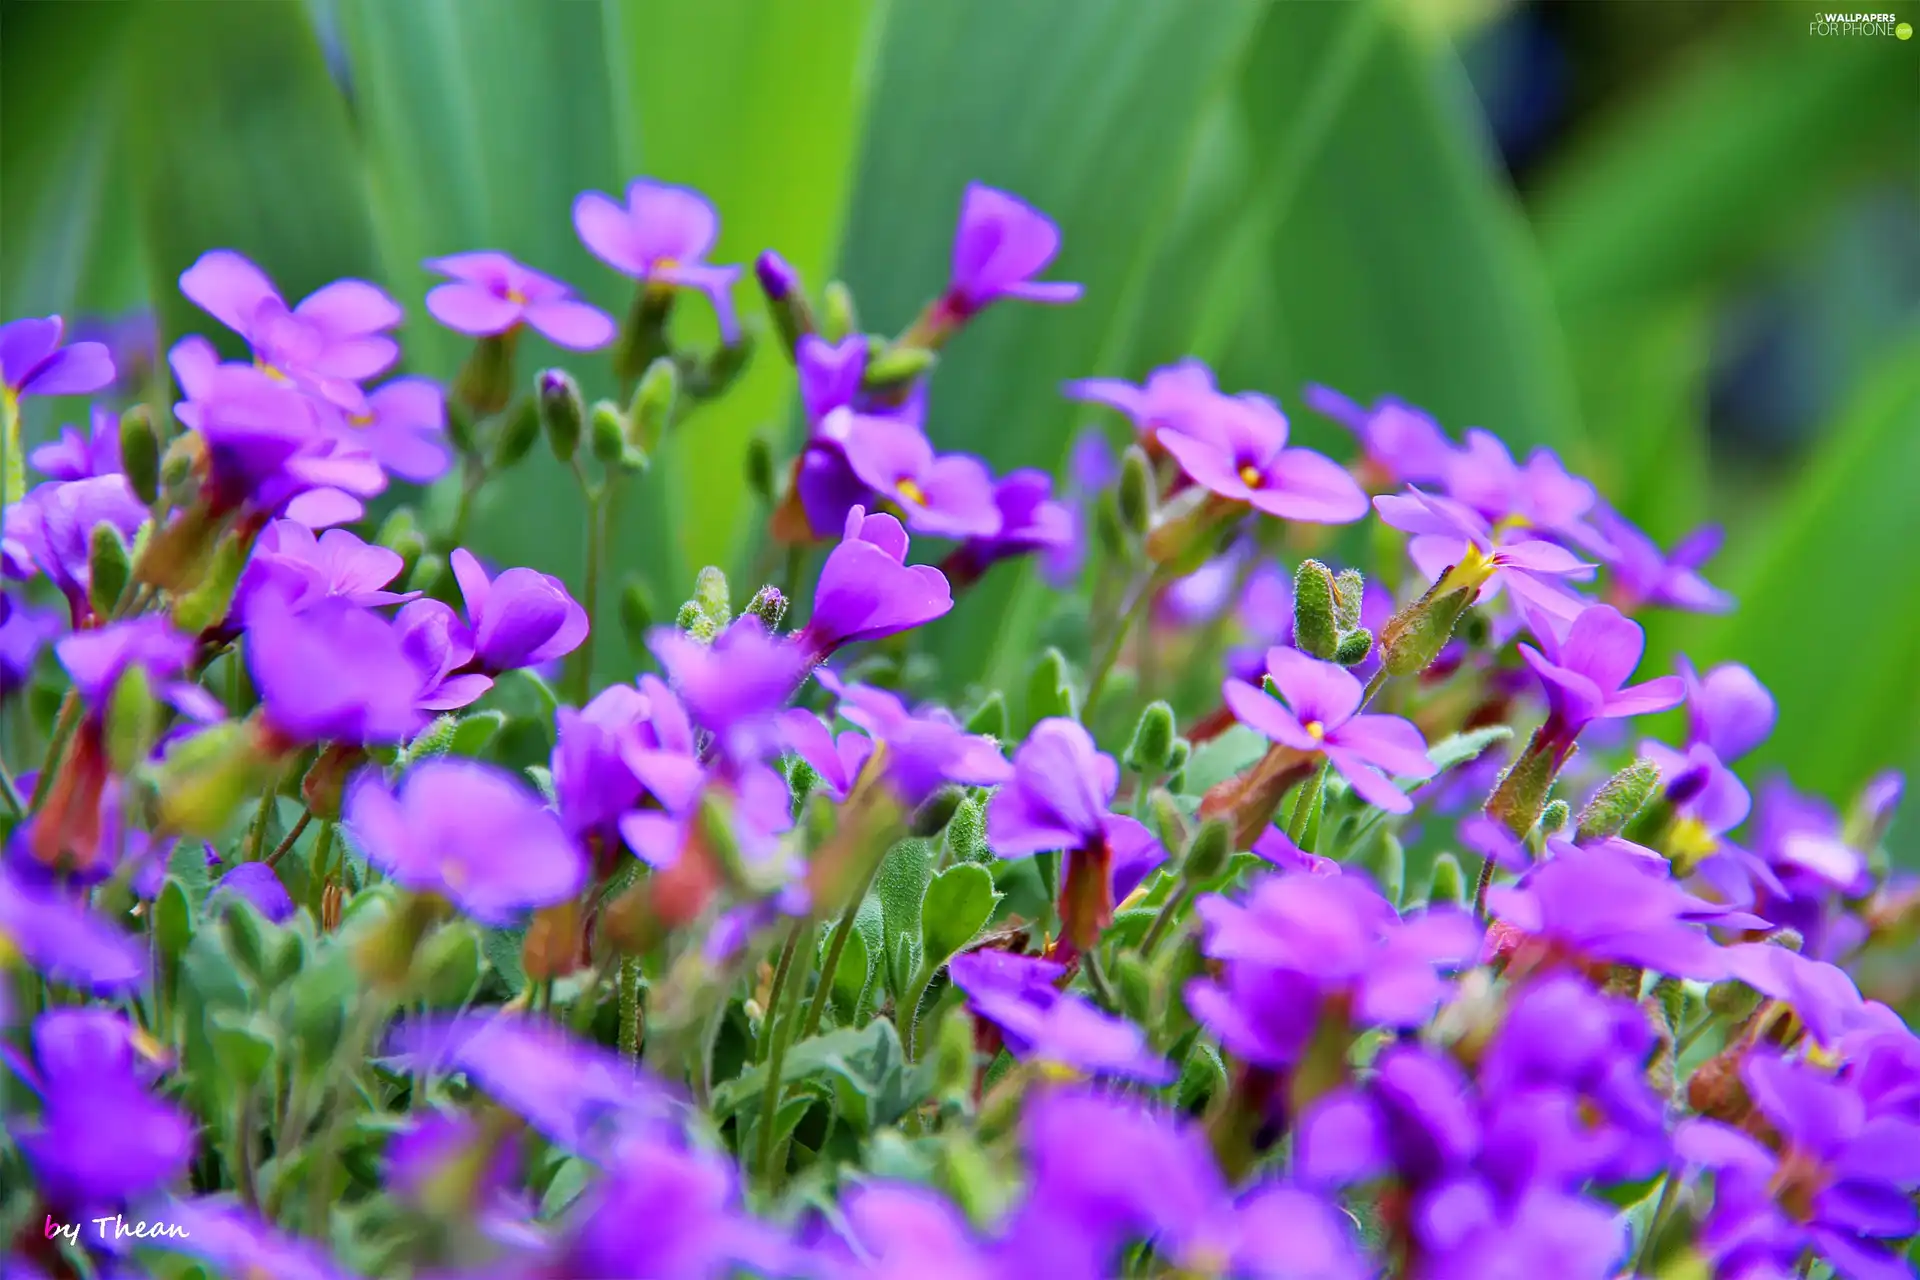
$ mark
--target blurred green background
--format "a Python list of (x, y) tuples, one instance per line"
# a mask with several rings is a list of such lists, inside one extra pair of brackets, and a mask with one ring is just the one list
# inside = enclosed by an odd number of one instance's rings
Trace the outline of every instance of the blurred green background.
[[(1756, 762), (1839, 799), (1878, 765), (1920, 763), (1920, 39), (1812, 34), (1813, 6), (1763, 3), (1153, 0), (196, 0), (87, 3), (0, 3), (0, 312), (77, 317), (156, 307), (164, 341), (209, 324), (173, 288), (181, 268), (211, 246), (249, 253), (294, 297), (346, 273), (380, 279), (408, 306), (407, 368), (447, 376), (463, 352), (421, 309), (427, 255), (495, 247), (563, 277), (617, 313), (630, 287), (584, 253), (568, 220), (574, 194), (644, 174), (701, 186), (722, 210), (722, 263), (776, 246), (810, 281), (848, 280), (870, 329), (899, 327), (941, 283), (959, 193), (972, 178), (1013, 189), (1061, 222), (1066, 244), (1053, 277), (1087, 284), (1076, 308), (999, 307), (963, 336), (936, 381), (930, 429), (945, 445), (982, 451), (996, 467), (1059, 466), (1072, 433), (1092, 417), (1057, 394), (1065, 377), (1129, 375), (1190, 352), (1214, 361), (1227, 388), (1262, 388), (1293, 406), (1305, 380), (1420, 402), (1454, 430), (1483, 424), (1517, 445), (1553, 444), (1663, 542), (1712, 517), (1729, 525), (1729, 548), (1709, 573), (1742, 599), (1730, 618), (1657, 620), (1655, 649), (1747, 660), (1781, 697), (1781, 728)], [(737, 393), (691, 421), (625, 508), (610, 582), (640, 574), (660, 601), (681, 599), (700, 563), (743, 564), (758, 520), (740, 468), (751, 435), (794, 430), (790, 370), (765, 347)], [(582, 544), (576, 492), (550, 460), (534, 459), (489, 498), (476, 525), (481, 552), (580, 578)], [(1010, 679), (1045, 598), (1030, 579), (1002, 570), (934, 635), (957, 677)], [(602, 356), (570, 361), (592, 394), (612, 391)], [(614, 638), (600, 647), (604, 677), (631, 671), (632, 655)], [(1875, 0), (1913, 22), (1920, 4)]]

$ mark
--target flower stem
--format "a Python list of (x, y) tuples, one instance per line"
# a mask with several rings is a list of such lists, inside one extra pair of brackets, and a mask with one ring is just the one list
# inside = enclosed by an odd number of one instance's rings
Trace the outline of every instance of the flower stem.
[(820, 981), (809, 1007), (801, 1031), (801, 1039), (811, 1037), (817, 1030), (830, 999), (833, 981), (840, 960), (855, 925), (858, 912), (879, 873), (881, 862), (876, 862), (866, 878), (847, 903), (831, 935), (822, 965)]
[(53, 779), (63, 763), (67, 747), (79, 722), (81, 707), (76, 689), (70, 687), (62, 701), (49, 743), (46, 755), (28, 804), (28, 814), (36, 812), (50, 790)]
[(591, 688), (601, 568), (618, 478), (611, 467), (601, 485), (590, 485), (576, 455), (572, 465), (586, 503), (587, 542), (582, 605), (588, 618), (588, 630), (574, 658), (572, 698), (577, 706), (587, 703)]
[(619, 1014), (618, 1046), (622, 1056), (637, 1067), (640, 1058), (641, 1034), (643, 1015), (640, 985), (640, 960), (636, 957), (623, 957), (620, 961), (618, 982)]
[(1119, 1003), (1104, 970), (1097, 945), (1085, 951), (1083, 969), (1090, 987), (1103, 1008), (1110, 1012), (1119, 1011)]
[(788, 1001), (789, 990), (796, 1001), (812, 956), (811, 946), (801, 946), (812, 927), (810, 919), (802, 919), (794, 925), (784, 949), (780, 969), (776, 976), (776, 988), (770, 993), (764, 1028), (771, 1033), (762, 1038), (771, 1041), (766, 1060), (766, 1078), (757, 1141), (757, 1163), (762, 1181), (771, 1189), (777, 1180), (774, 1165), (775, 1131), (782, 1095), (782, 1071), (797, 1008), (782, 1018), (782, 1008)]
[(1323, 760), (1320, 768), (1302, 788), (1290, 817), (1287, 835), (1297, 847), (1311, 822), (1313, 812), (1320, 802), (1331, 761)]
[(24, 803), (18, 791), (15, 780), (5, 764), (4, 760), (0, 760), (0, 800), (4, 800), (7, 808), (17, 818), (24, 817), (26, 812)]
[[(297, 840), (310, 824), (313, 817), (312, 810), (308, 809), (303, 811), (292, 827), (264, 860), (268, 866), (275, 866), (282, 857), (291, 850)], [(316, 862), (313, 869), (316, 874), (323, 870)]]
[(1658, 1201), (1650, 1218), (1636, 1258), (1633, 1274), (1637, 1276), (1647, 1274), (1652, 1263), (1660, 1230), (1677, 1197), (1680, 1182), (1669, 1172), (1663, 1175), (1663, 1182)]
[(1494, 860), (1490, 857), (1484, 857), (1476, 879), (1473, 901), (1473, 906), (1475, 917), (1484, 921), (1486, 913), (1486, 901), (1490, 888), (1495, 867)]
[(1180, 877), (1152, 920), (1139, 945), (1139, 954), (1143, 960), (1150, 958), (1191, 895), (1193, 887), (1184, 872)]
[(1083, 723), (1090, 717), (1134, 625), (1150, 603), (1156, 590), (1162, 583), (1163, 572), (1157, 568), (1138, 580), (1132, 592), (1123, 604), (1107, 645), (1093, 669), (1081, 715)]

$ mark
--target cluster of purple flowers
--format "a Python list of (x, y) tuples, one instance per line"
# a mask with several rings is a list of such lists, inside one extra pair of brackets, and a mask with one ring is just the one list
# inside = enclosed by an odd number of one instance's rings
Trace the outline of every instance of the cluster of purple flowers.
[[(475, 344), (452, 386), (398, 370), (401, 305), (371, 282), (340, 280), (293, 304), (237, 252), (204, 254), (179, 287), (251, 351), (238, 363), (197, 335), (172, 345), (173, 408), (109, 407), (24, 454), (22, 400), (109, 391), (114, 358), (47, 317), (0, 326), (6, 489), (0, 699), (63, 688), (39, 769), (0, 769), (0, 1226), (12, 1234), (12, 1276), (144, 1274), (161, 1252), (241, 1276), (962, 1278), (1192, 1276), (1311, 1280), (1905, 1275), (1920, 1220), (1920, 1042), (1907, 1023), (1920, 892), (1883, 865), (1900, 778), (1875, 778), (1844, 813), (1774, 777), (1754, 796), (1735, 767), (1772, 732), (1774, 699), (1743, 665), (1645, 675), (1644, 612), (1732, 607), (1700, 574), (1717, 532), (1662, 551), (1545, 448), (1520, 461), (1489, 431), (1450, 434), (1415, 406), (1306, 387), (1302, 403), (1355, 435), (1350, 464), (1296, 445), (1274, 399), (1222, 391), (1198, 360), (1064, 389), (1133, 423), (1120, 458), (1095, 434), (1076, 447), (1068, 484), (935, 447), (926, 429), (936, 355), (999, 300), (1069, 304), (1080, 286), (1043, 280), (1061, 241), (1051, 220), (1005, 191), (966, 189), (946, 286), (897, 337), (851, 332), (772, 250), (752, 270), (795, 369), (806, 434), (762, 488), (769, 541), (795, 567), (741, 606), (711, 568), (669, 626), (622, 617), (656, 670), (595, 687), (596, 599), (533, 567), (489, 567), (462, 544), (476, 495), (545, 434), (587, 497), (590, 567), (604, 550), (603, 498), (748, 358), (756, 323), (735, 311), (740, 267), (710, 264), (719, 218), (698, 192), (645, 180), (574, 204), (581, 242), (636, 287), (623, 320), (499, 251), (435, 257), (426, 313)], [(1094, 638), (1086, 663), (1042, 655), (1017, 722), (1001, 690), (969, 690), (963, 720), (909, 642), (996, 563), (1032, 555)], [(513, 368), (526, 329), (573, 353), (608, 352), (627, 401), (585, 406), (572, 376), (549, 369), (518, 393)], [(392, 486), (442, 480), (452, 518), (400, 509), (369, 540), (351, 529)], [(718, 316), (717, 352), (678, 347), (667, 318), (689, 290)], [(128, 1245), (54, 1230), (103, 1215), (168, 1225)], [(1337, 529), (1379, 516), (1370, 572), (1313, 559), (1355, 547)], [(1682, 740), (1632, 739), (1622, 722), (1685, 707)]]

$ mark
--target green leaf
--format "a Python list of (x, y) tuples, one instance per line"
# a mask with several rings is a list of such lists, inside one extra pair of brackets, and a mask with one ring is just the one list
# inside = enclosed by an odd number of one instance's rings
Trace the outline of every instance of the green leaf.
[[(921, 952), (921, 904), (931, 877), (935, 846), (930, 840), (900, 840), (886, 854), (874, 887), (874, 895), (880, 902), (884, 930), (883, 955), (895, 958), (903, 944), (911, 960), (916, 962)], [(897, 994), (914, 969), (910, 962), (904, 971), (893, 974), (893, 990)]]
[(249, 1018), (223, 1012), (215, 1012), (208, 1032), (213, 1051), (225, 1078), (243, 1090), (251, 1088), (262, 1076), (272, 1061), (276, 1036), (272, 1027), (256, 1016)]
[(191, 942), (195, 928), (194, 907), (186, 889), (179, 879), (169, 876), (155, 902), (154, 909), (155, 941), (162, 955), (177, 959)]
[(1237, 774), (1261, 758), (1272, 743), (1253, 729), (1236, 723), (1219, 735), (1195, 748), (1185, 770), (1188, 795), (1201, 795), (1219, 783)]
[[(886, 1019), (877, 1019), (861, 1027), (838, 1030), (798, 1042), (789, 1048), (782, 1065), (782, 1085), (823, 1077), (831, 1080), (843, 1113), (862, 1131), (892, 1123), (913, 1105), (924, 1082), (906, 1060), (895, 1028)], [(711, 1109), (716, 1121), (754, 1104), (767, 1087), (768, 1067), (764, 1063), (716, 1088)]]
[(863, 998), (872, 984), (874, 967), (866, 936), (856, 927), (848, 935), (833, 976), (832, 998), (837, 1013), (845, 1020), (857, 1016)]
[(527, 982), (522, 955), (526, 930), (523, 926), (509, 929), (491, 928), (484, 931), (482, 942), (482, 952), (489, 966), (497, 973), (512, 995), (517, 995), (526, 988)]
[(921, 910), (923, 946), (921, 966), (936, 968), (972, 941), (991, 918), (1000, 896), (995, 890), (992, 876), (988, 868), (972, 863), (963, 863), (948, 868), (933, 878), (927, 887)]
[(1429, 747), (1428, 757), (1438, 771), (1444, 771), (1467, 763), (1477, 758), (1495, 744), (1509, 739), (1513, 733), (1511, 727), (1504, 725), (1493, 725), (1463, 733), (1454, 734)]
[(507, 721), (506, 713), (496, 710), (488, 710), (470, 714), (462, 718), (455, 727), (448, 749), (450, 754), (477, 758), (483, 756), (489, 745)]

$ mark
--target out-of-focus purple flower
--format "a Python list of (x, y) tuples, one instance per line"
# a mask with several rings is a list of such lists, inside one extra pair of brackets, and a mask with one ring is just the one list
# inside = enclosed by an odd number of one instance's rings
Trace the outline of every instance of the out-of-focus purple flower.
[(1493, 523), (1535, 528), (1566, 538), (1596, 554), (1606, 554), (1610, 548), (1598, 531), (1584, 518), (1597, 501), (1592, 484), (1568, 473), (1552, 450), (1537, 448), (1522, 467), (1515, 462), (1503, 441), (1483, 429), (1468, 430), (1461, 448), (1452, 454), (1445, 484), (1450, 495)]
[(492, 580), (471, 553), (462, 548), (453, 550), (448, 560), (461, 591), (473, 637), (477, 665), (489, 674), (546, 663), (572, 652), (585, 639), (590, 624), (584, 608), (574, 601), (559, 578), (526, 568), (510, 568)]
[(1771, 733), (1776, 717), (1775, 699), (1749, 668), (1732, 662), (1712, 668), (1701, 678), (1683, 657), (1680, 661), (1680, 674), (1686, 688), (1690, 743), (1701, 742), (1711, 746), (1722, 761), (1735, 761), (1759, 746)]
[(917, 806), (946, 783), (990, 787), (1006, 780), (1012, 769), (991, 738), (967, 733), (938, 706), (911, 713), (895, 694), (867, 686), (846, 684), (828, 669), (814, 672), (819, 683), (838, 700), (839, 714), (887, 747), (885, 778), (906, 805)]
[(270, 1276), (277, 1280), (353, 1280), (353, 1275), (336, 1264), (327, 1250), (318, 1244), (282, 1232), (238, 1204), (223, 1198), (167, 1201), (153, 1217), (179, 1231), (143, 1241), (148, 1247), (197, 1258), (216, 1267), (221, 1273), (238, 1276)]
[(1366, 880), (1350, 875), (1273, 875), (1260, 878), (1242, 901), (1211, 894), (1197, 901), (1205, 954), (1222, 963), (1221, 979), (1195, 979), (1184, 992), (1190, 1009), (1236, 1055), (1264, 1066), (1285, 1067), (1297, 1061), (1329, 1007), (1337, 1007), (1356, 1024), (1413, 1027), (1429, 1018), (1451, 989), (1439, 971), (1469, 964), (1478, 952), (1481, 930), (1466, 914), (1443, 906), (1403, 918)]
[[(108, 387), (116, 374), (107, 348), (98, 342), (76, 342), (63, 347), (64, 320), (57, 315), (41, 318), (24, 318), (0, 325), (0, 394), (9, 403), (7, 446), (10, 472), (20, 467), (20, 441), (16, 416), (11, 410), (18, 400), (30, 396), (84, 395)], [(9, 501), (16, 497), (16, 480), (8, 478)]]
[(1052, 220), (1007, 192), (971, 182), (964, 193), (953, 247), (949, 285), (938, 306), (955, 321), (963, 322), (1002, 296), (1040, 303), (1068, 303), (1078, 299), (1082, 291), (1079, 284), (1036, 281), (1034, 277), (1047, 268), (1059, 250), (1060, 234)]
[(882, 638), (926, 624), (944, 615), (952, 609), (951, 589), (944, 574), (934, 566), (905, 564), (910, 539), (898, 520), (887, 514), (869, 515), (858, 505), (846, 515), (844, 540), (828, 555), (815, 588), (813, 614), (794, 642), (810, 663), (818, 663), (846, 644)]
[(1085, 561), (1086, 530), (1093, 501), (1097, 494), (1118, 479), (1118, 462), (1104, 435), (1095, 429), (1085, 429), (1077, 436), (1069, 453), (1064, 497), (1070, 519), (1067, 541), (1043, 552), (1040, 570), (1048, 582), (1057, 587), (1067, 586), (1077, 577)]
[[(1046, 979), (1047, 972), (1061, 973), (1061, 966), (990, 950), (954, 956), (947, 967), (954, 985), (963, 991), (974, 1013), (997, 1026), (1014, 1057), (1035, 1063), (1048, 1074), (1114, 1076), (1160, 1086), (1170, 1082), (1177, 1073), (1171, 1064), (1152, 1050), (1143, 1032), (1132, 1023), (1105, 1014), (1079, 996), (1057, 990)], [(1037, 967), (1033, 973), (1021, 972), (1022, 961)]]
[(1331, 875), (1340, 873), (1340, 864), (1331, 858), (1306, 852), (1298, 847), (1279, 826), (1270, 826), (1256, 838), (1250, 851), (1277, 869), (1284, 872), (1298, 872), (1314, 875)]
[(846, 1237), (834, 1236), (813, 1251), (824, 1280), (997, 1280), (1006, 1274), (993, 1246), (976, 1235), (963, 1216), (949, 1201), (928, 1188), (906, 1183), (869, 1182), (845, 1191), (838, 1205)]
[(1377, 496), (1372, 503), (1385, 524), (1412, 534), (1407, 548), (1416, 565), (1432, 580), (1478, 586), (1475, 603), (1486, 603), (1504, 588), (1546, 614), (1571, 621), (1586, 603), (1552, 580), (1590, 576), (1593, 568), (1566, 549), (1530, 535), (1524, 528), (1509, 525), (1496, 531), (1474, 511), (1455, 500), (1410, 488), (1403, 494)]
[(364, 412), (365, 398), (358, 384), (390, 367), (398, 357), (398, 346), (386, 333), (404, 318), (401, 309), (384, 291), (364, 281), (348, 279), (328, 284), (290, 309), (267, 276), (251, 261), (232, 250), (215, 250), (204, 254), (179, 278), (182, 293), (248, 341), (260, 366), (280, 373), (330, 403), (350, 412)]
[[(1153, 370), (1143, 385), (1135, 385), (1118, 379), (1093, 378), (1067, 382), (1062, 389), (1067, 398), (1114, 408), (1133, 421), (1141, 443), (1150, 450), (1158, 448), (1158, 432), (1163, 428), (1179, 429), (1184, 425), (1192, 435), (1206, 434), (1199, 422), (1221, 398), (1208, 365), (1196, 359), (1190, 358)], [(1103, 487), (1112, 480), (1110, 476), (1098, 480), (1092, 487)]]
[(781, 720), (783, 737), (788, 748), (808, 764), (819, 778), (821, 786), (836, 802), (848, 797), (873, 749), (873, 741), (864, 734), (850, 731), (834, 736), (830, 727), (811, 711), (795, 708), (784, 713)]
[(1608, 605), (1593, 605), (1583, 610), (1560, 636), (1550, 624), (1535, 628), (1542, 648), (1520, 644), (1521, 655), (1540, 679), (1549, 704), (1549, 719), (1542, 732), (1555, 742), (1571, 742), (1585, 726), (1596, 720), (1621, 718), (1660, 712), (1680, 704), (1686, 688), (1678, 676), (1666, 676), (1626, 687), (1644, 649), (1644, 629)]
[(1345, 1186), (1390, 1174), (1414, 1191), (1436, 1186), (1468, 1169), (1478, 1153), (1481, 1135), (1480, 1100), (1460, 1065), (1448, 1055), (1419, 1043), (1390, 1044), (1378, 1054), (1363, 1085), (1339, 1086), (1310, 1105), (1299, 1120), (1294, 1160), (1296, 1176), (1318, 1186)]
[(90, 560), (92, 531), (101, 524), (111, 525), (130, 544), (149, 514), (122, 475), (111, 474), (73, 481), (51, 481), (35, 486), (22, 501), (9, 505), (4, 519), (7, 535), (66, 597), (72, 618), (77, 622), (93, 615), (88, 595), (91, 583)]
[(442, 758), (421, 763), (404, 775), (398, 793), (389, 790), (377, 770), (363, 771), (350, 786), (342, 806), (343, 819), (361, 850), (404, 888), (442, 895), (482, 922), (508, 924), (523, 910), (551, 905), (576, 895), (587, 878), (585, 858), (550, 811), (510, 773), (482, 762)]
[(609, 315), (572, 297), (572, 290), (564, 282), (531, 269), (500, 252), (474, 251), (430, 259), (423, 265), (452, 281), (435, 287), (427, 293), (425, 305), (436, 320), (457, 332), (475, 337), (501, 335), (526, 324), (559, 346), (578, 351), (594, 351), (611, 343), (617, 331)]
[(64, 630), (61, 620), (54, 612), (36, 609), (23, 603), (16, 603), (11, 596), (0, 595), (0, 700), (9, 697), (24, 685), (41, 648)]
[(401, 641), (402, 647), (421, 674), (424, 682), (416, 697), (415, 704), (421, 711), (448, 711), (467, 706), (484, 694), (494, 684), (491, 676), (469, 669), (476, 656), (471, 633), (451, 607), (429, 597), (408, 602), (397, 613), (392, 624)]
[(1035, 552), (1050, 553), (1069, 547), (1075, 535), (1073, 514), (1052, 496), (1052, 479), (1043, 471), (1025, 468), (1002, 477), (994, 487), (994, 501), (999, 512), (999, 533), (986, 537), (968, 539), (946, 563), (947, 571), (962, 582), (973, 581), (1000, 560)]
[(1447, 479), (1456, 450), (1434, 419), (1424, 411), (1392, 397), (1382, 397), (1368, 410), (1343, 394), (1325, 386), (1310, 383), (1305, 390), (1302, 401), (1312, 411), (1352, 431), (1361, 443), (1370, 480), (1380, 487), (1394, 488), (1404, 484), (1440, 483)]
[(1763, 873), (1754, 875), (1757, 894), (1752, 909), (1778, 925), (1801, 933), (1806, 955), (1833, 958), (1861, 939), (1862, 922), (1842, 910), (1841, 898), (1863, 894), (1873, 881), (1866, 854), (1849, 842), (1838, 814), (1822, 799), (1796, 791), (1784, 778), (1763, 783), (1751, 832), (1752, 853)]
[(34, 1173), (39, 1191), (54, 1203), (74, 1206), (119, 1204), (161, 1188), (184, 1171), (194, 1152), (194, 1131), (190, 1118), (173, 1104), (149, 1093), (150, 1073), (136, 1062), (135, 1029), (122, 1014), (106, 1009), (55, 1009), (41, 1015), (33, 1025), (34, 1070), (22, 1073), (23, 1082), (40, 1097), (38, 1118), (10, 1123), (12, 1137)]
[[(1838, 1051), (1853, 1036), (1870, 1033), (1884, 1024), (1890, 1011), (1865, 999), (1849, 975), (1834, 964), (1808, 957), (1777, 943), (1739, 943), (1723, 949), (1728, 976), (1795, 1011), (1810, 1038), (1825, 1050)], [(1897, 1014), (1890, 1021), (1900, 1023)]]
[(74, 341), (98, 342), (106, 347), (115, 371), (115, 390), (137, 396), (142, 392), (157, 363), (159, 351), (159, 330), (156, 316), (150, 308), (139, 306), (115, 315), (88, 316), (76, 321), (72, 331)]
[(1718, 910), (1647, 867), (1643, 861), (1606, 849), (1567, 849), (1541, 863), (1519, 883), (1492, 885), (1487, 900), (1491, 914), (1545, 948), (1549, 957), (1641, 967), (1677, 977), (1711, 980), (1725, 973), (1725, 956), (1696, 922), (1714, 917)]
[(384, 589), (401, 571), (405, 563), (400, 554), (385, 547), (368, 544), (346, 529), (329, 529), (317, 538), (311, 530), (294, 521), (283, 519), (272, 522), (260, 535), (236, 589), (232, 613), (244, 625), (257, 600), (271, 594), (287, 612), (297, 613), (321, 600), (338, 598), (367, 609), (402, 603), (418, 598), (420, 592), (396, 593)]
[(620, 684), (608, 687), (579, 709), (562, 705), (555, 712), (556, 742), (549, 762), (560, 820), (569, 833), (579, 839), (597, 831), (604, 835), (615, 830), (619, 816), (637, 805), (643, 784), (623, 758), (623, 744), (634, 737), (650, 709), (649, 699), (633, 685)]
[(410, 653), (399, 628), (382, 617), (343, 600), (326, 600), (298, 614), (270, 605), (256, 608), (250, 622), (246, 656), (266, 721), (289, 743), (301, 745), (329, 741), (368, 745), (403, 742), (424, 722), (416, 703), (429, 678)]
[(445, 392), (439, 383), (424, 377), (401, 377), (386, 382), (366, 395), (366, 408), (363, 412), (340, 415), (334, 434), (351, 449), (363, 450), (372, 456), (384, 470), (401, 479), (420, 484), (430, 483), (446, 472), (452, 458), (445, 439)]
[(122, 674), (131, 667), (141, 666), (157, 688), (165, 686), (194, 659), (197, 642), (176, 630), (164, 617), (148, 616), (121, 621), (95, 630), (70, 633), (58, 642), (55, 649), (79, 696), (91, 708), (102, 709)]
[(124, 995), (136, 990), (147, 980), (147, 945), (54, 886), (21, 877), (7, 863), (0, 863), (0, 941), (19, 953), (30, 967), (56, 982), (103, 996)]
[(1870, 1114), (1856, 1084), (1758, 1048), (1742, 1058), (1741, 1077), (1748, 1094), (1778, 1139), (1775, 1149), (1712, 1119), (1687, 1120), (1676, 1136), (1676, 1145), (1690, 1163), (1715, 1170), (1714, 1205), (1701, 1242), (1729, 1274), (1786, 1274), (1809, 1247), (1851, 1280), (1894, 1280), (1912, 1273), (1898, 1253), (1920, 1225), (1912, 1194), (1920, 1184), (1920, 1125), (1901, 1117)]
[(736, 266), (712, 266), (704, 260), (718, 237), (718, 217), (712, 205), (696, 190), (640, 178), (629, 184), (624, 205), (597, 191), (582, 192), (573, 205), (574, 226), (587, 249), (612, 268), (652, 286), (694, 288), (708, 295), (714, 306), (725, 342), (737, 341), (739, 332), (729, 292), (741, 269)]
[(1607, 598), (1626, 614), (1651, 606), (1701, 613), (1724, 613), (1733, 607), (1733, 597), (1704, 579), (1697, 570), (1718, 552), (1724, 533), (1718, 525), (1705, 526), (1688, 535), (1665, 554), (1643, 531), (1603, 505), (1595, 512), (1595, 525), (1608, 550), (1603, 555), (1611, 576)]
[(71, 481), (120, 473), (121, 465), (118, 415), (104, 406), (96, 405), (91, 408), (89, 429), (86, 435), (72, 425), (63, 426), (58, 440), (36, 447), (28, 459), (33, 467), (52, 480)]
[(1267, 652), (1268, 671), (1284, 702), (1247, 682), (1230, 678), (1223, 686), (1223, 697), (1236, 718), (1274, 741), (1304, 752), (1323, 754), (1364, 800), (1390, 812), (1405, 813), (1412, 809), (1411, 799), (1385, 776), (1389, 774), (1424, 780), (1436, 772), (1417, 727), (1397, 716), (1358, 713), (1363, 691), (1357, 679), (1337, 664), (1318, 661), (1296, 650), (1276, 647)]
[[(691, 802), (696, 794), (721, 807), (744, 864), (756, 882), (776, 893), (785, 891), (801, 867), (797, 860), (784, 859), (780, 836), (793, 826), (791, 795), (781, 774), (765, 764), (754, 763), (736, 766), (727, 775), (696, 779), (709, 783), (703, 794), (696, 783), (683, 798), (669, 795), (664, 798), (670, 807), (629, 812), (619, 820), (619, 833), (636, 857), (658, 870), (677, 865), (686, 850), (697, 814)], [(782, 904), (804, 911), (805, 900), (791, 898)]]
[(817, 336), (809, 334), (801, 337), (796, 345), (795, 360), (802, 403), (809, 423), (820, 423), (833, 409), (856, 406), (868, 357), (868, 345), (864, 335), (853, 334), (834, 345)]
[(240, 863), (229, 870), (214, 883), (212, 895), (229, 894), (248, 902), (270, 921), (279, 924), (291, 918), (295, 910), (294, 903), (273, 867), (262, 861)]
[(1564, 1193), (1544, 1186), (1526, 1188), (1517, 1198), (1504, 1198), (1483, 1178), (1468, 1175), (1424, 1195), (1416, 1210), (1414, 1228), (1424, 1266), (1423, 1275), (1438, 1280), (1506, 1280), (1549, 1275), (1561, 1280), (1614, 1280), (1629, 1244), (1628, 1231), (1613, 1207), (1583, 1196)]
[(769, 634), (757, 618), (749, 615), (736, 621), (707, 645), (670, 626), (653, 629), (647, 642), (694, 723), (711, 734), (722, 755), (740, 761), (757, 760), (780, 748), (779, 716), (804, 678), (808, 664), (798, 645)]
[(999, 533), (1001, 517), (995, 501), (992, 477), (983, 462), (969, 454), (937, 455), (930, 441), (917, 427), (840, 408), (827, 415), (818, 428), (817, 438), (840, 448), (853, 475), (883, 500), (898, 507), (915, 531), (960, 539)]
[(1345, 469), (1316, 451), (1287, 447), (1288, 420), (1272, 402), (1255, 394), (1236, 397), (1216, 397), (1211, 412), (1162, 427), (1157, 438), (1190, 479), (1228, 501), (1242, 503), (1279, 518), (1311, 523), (1344, 524), (1364, 518), (1368, 508), (1366, 495)]

